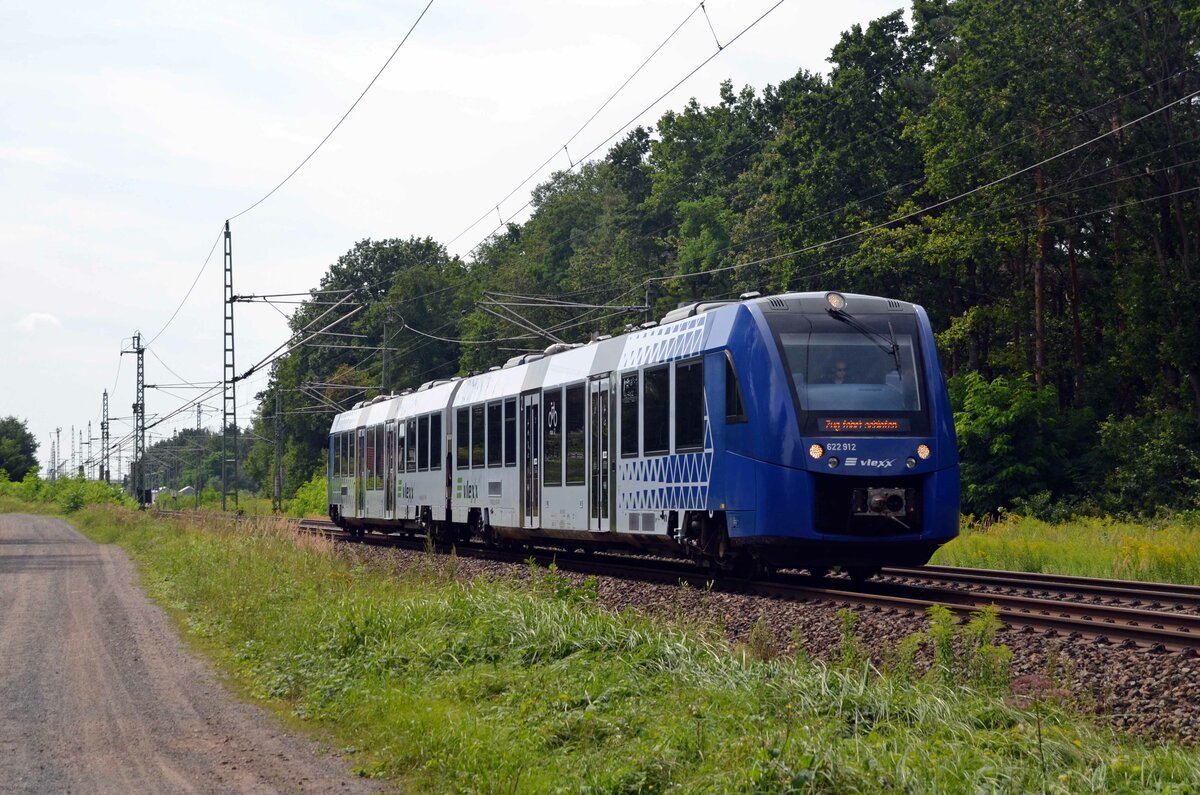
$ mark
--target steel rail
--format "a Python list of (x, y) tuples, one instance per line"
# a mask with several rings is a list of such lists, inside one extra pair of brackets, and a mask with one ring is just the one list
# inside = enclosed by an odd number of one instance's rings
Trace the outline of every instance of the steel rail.
[[(454, 545), (457, 555), (513, 563), (533, 560), (544, 565), (554, 564), (562, 570), (669, 584), (685, 583), (696, 588), (798, 601), (857, 605), (894, 614), (917, 615), (937, 603), (964, 619), (994, 604), (999, 619), (1014, 632), (1041, 632), (1050, 637), (1089, 638), (1098, 645), (1112, 645), (1156, 653), (1181, 652), (1190, 656), (1200, 653), (1200, 615), (1051, 598), (981, 592), (883, 581), (854, 584), (842, 578), (821, 579), (786, 573), (769, 580), (739, 579), (708, 570), (686, 561), (631, 557), (600, 552), (582, 554), (542, 548), (501, 549), (473, 543)], [(1030, 578), (1022, 572), (924, 567), (912, 569), (885, 569), (886, 575), (940, 580), (952, 586), (964, 582), (1012, 587), (1015, 581), (1037, 581), (1040, 588), (1090, 595), (1115, 583), (1123, 593), (1177, 595), (1172, 589), (1192, 590), (1189, 586), (1039, 575)], [(373, 546), (425, 550), (432, 548), (423, 536), (369, 534), (353, 540)], [(292, 520), (297, 529), (346, 540), (354, 537), (327, 520)], [(182, 511), (162, 514), (186, 515)]]
[[(553, 562), (562, 570), (673, 584), (687, 582), (690, 586), (726, 592), (754, 594), (795, 601), (836, 602), (916, 615), (939, 603), (963, 619), (993, 604), (1001, 621), (1015, 631), (1041, 631), (1049, 636), (1088, 637), (1098, 644), (1117, 644), (1157, 651), (1200, 651), (1200, 615), (1021, 595), (1002, 594), (884, 582), (853, 583), (843, 579), (819, 580), (799, 575), (783, 574), (768, 580), (748, 580), (719, 575), (688, 562), (638, 558), (602, 553), (579, 554), (545, 549), (497, 550), (471, 544), (455, 546), (458, 555), (514, 562), (533, 559), (543, 564)], [(363, 540), (374, 545), (422, 549), (427, 546), (422, 538), (403, 539), (393, 536), (367, 535)], [(302, 526), (328, 533), (338, 531), (330, 522), (306, 521)], [(998, 581), (1005, 574), (1020, 578), (1020, 573), (988, 572), (984, 575)], [(940, 578), (952, 585), (958, 582), (949, 572), (939, 571)], [(921, 577), (927, 570), (914, 568), (912, 576)], [(964, 577), (974, 576), (978, 570), (965, 570)], [(1082, 587), (1059, 583), (1062, 588)]]
[(926, 566), (913, 568), (885, 568), (882, 573), (885, 577), (893, 577), (960, 584), (974, 584), (1037, 591), (1059, 591), (1102, 598), (1127, 600), (1135, 606), (1140, 602), (1148, 602), (1152, 608), (1172, 603), (1179, 609), (1200, 608), (1200, 587), (1166, 583), (1094, 578), (1067, 575), (937, 566)]

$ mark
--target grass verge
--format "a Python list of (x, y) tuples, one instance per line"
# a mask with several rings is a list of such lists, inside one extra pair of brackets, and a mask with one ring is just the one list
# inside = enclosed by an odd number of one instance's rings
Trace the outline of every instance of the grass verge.
[(390, 574), (342, 558), (322, 539), (295, 536), (277, 524), (190, 526), (106, 505), (74, 513), (72, 522), (96, 541), (118, 543), (137, 561), (149, 588), (254, 696), (317, 727), (349, 750), (361, 774), (389, 779), (408, 791), (651, 793), (664, 792), (1185, 792), (1200, 789), (1200, 756), (1176, 747), (1151, 748), (1100, 729), (1041, 698), (1016, 699), (991, 678), (969, 675), (979, 656), (955, 670), (945, 622), (935, 621), (924, 648), (940, 656), (927, 677), (915, 678), (910, 660), (918, 645), (902, 650), (895, 670), (885, 674), (871, 667), (854, 644), (850, 619), (840, 661), (826, 665), (802, 660), (756, 659), (749, 649), (730, 648), (718, 634), (603, 611), (592, 604), (589, 593), (549, 570), (527, 581), (461, 581), (430, 565)]
[(1133, 523), (1110, 518), (1078, 518), (1066, 523), (1052, 524), (1036, 519), (1006, 513), (998, 522), (964, 519), (961, 535), (938, 551), (931, 562), (945, 565), (1200, 585), (1200, 525), (1195, 518), (1177, 518), (1151, 523)]

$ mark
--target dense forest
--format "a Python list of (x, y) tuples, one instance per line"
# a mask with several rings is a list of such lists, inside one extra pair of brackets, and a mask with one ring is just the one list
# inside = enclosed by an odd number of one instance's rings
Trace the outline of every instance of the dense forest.
[[(846, 32), (830, 53), (828, 75), (799, 73), (760, 89), (722, 84), (718, 105), (692, 102), (625, 136), (601, 159), (555, 175), (533, 190), (528, 220), (496, 230), (464, 261), (430, 238), (360, 241), (335, 262), (290, 323), (298, 333), (330, 309), (330, 295), (353, 297), (323, 321), (365, 304), (337, 330), (355, 334), (335, 346), (304, 345), (277, 362), (254, 423), (263, 437), (272, 437), (277, 395), (283, 405), (286, 494), (320, 471), (331, 408), (436, 378), (478, 371), (549, 343), (512, 320), (513, 311), (556, 338), (575, 342), (662, 315), (680, 302), (741, 294), (832, 289), (885, 295), (925, 305), (934, 324), (955, 407), (963, 469), (965, 513), (1015, 509), (1053, 517), (1072, 512), (1153, 512), (1200, 507), (1200, 8), (1166, 0), (915, 0), (910, 13), (896, 12)], [(269, 495), (273, 481), (274, 443), (258, 440), (250, 451), (246, 472)]]

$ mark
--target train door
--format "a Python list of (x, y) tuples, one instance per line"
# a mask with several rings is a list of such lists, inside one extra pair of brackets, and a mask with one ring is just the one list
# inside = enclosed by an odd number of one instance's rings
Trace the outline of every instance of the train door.
[(366, 443), (366, 428), (360, 428), (357, 432), (356, 463), (355, 472), (355, 516), (360, 518), (365, 517), (365, 501)]
[(522, 493), (521, 504), (521, 517), (522, 527), (526, 529), (540, 529), (541, 476), (540, 465), (541, 443), (540, 425), (541, 421), (540, 402), (540, 393), (535, 392), (521, 395), (521, 415), (522, 419), (521, 438), (520, 472)]
[(386, 424), (384, 443), (384, 488), (385, 492), (384, 505), (384, 519), (395, 519), (396, 483), (396, 458), (395, 453), (396, 443), (396, 424), (394, 420), (388, 420)]
[(609, 518), (610, 485), (613, 479), (611, 470), (612, 460), (610, 453), (610, 397), (609, 378), (607, 374), (591, 381), (589, 388), (588, 454), (589, 458), (589, 530), (602, 532), (611, 530)]

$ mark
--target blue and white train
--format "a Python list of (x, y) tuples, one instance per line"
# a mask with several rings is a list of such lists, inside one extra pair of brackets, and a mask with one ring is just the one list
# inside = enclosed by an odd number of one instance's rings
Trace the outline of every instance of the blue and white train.
[(839, 566), (858, 579), (872, 575), (883, 565), (923, 565), (940, 545), (956, 536), (959, 518), (959, 471), (951, 409), (927, 313), (918, 305), (879, 297), (826, 292), (695, 303), (670, 312), (660, 323), (582, 345), (553, 345), (543, 354), (525, 354), (483, 374), (428, 383), (409, 393), (378, 397), (334, 418), (329, 443), (329, 515), (338, 525), (355, 531), (424, 532), (441, 545), (469, 539), (580, 549), (619, 548), (692, 557), (723, 569), (796, 567), (820, 573)]

